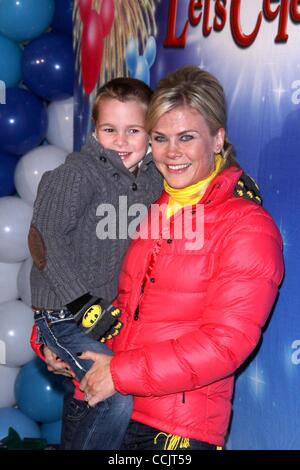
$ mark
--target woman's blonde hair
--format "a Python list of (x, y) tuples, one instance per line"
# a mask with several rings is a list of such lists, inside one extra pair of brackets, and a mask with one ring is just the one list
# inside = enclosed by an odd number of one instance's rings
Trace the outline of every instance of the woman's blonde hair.
[(164, 78), (160, 80), (156, 89), (153, 94), (146, 116), (146, 129), (150, 133), (161, 116), (179, 106), (187, 105), (193, 108), (203, 116), (210, 131), (212, 136), (215, 136), (220, 128), (225, 128), (225, 139), (222, 154), (224, 161), (223, 168), (231, 166), (240, 167), (235, 158), (234, 148), (226, 136), (226, 102), (223, 88), (217, 79), (208, 72), (195, 66), (186, 66), (170, 73)]

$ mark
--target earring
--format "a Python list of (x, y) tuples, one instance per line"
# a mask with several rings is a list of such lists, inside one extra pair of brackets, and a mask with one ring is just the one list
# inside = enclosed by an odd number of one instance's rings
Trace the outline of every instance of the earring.
[(224, 150), (223, 147), (221, 148), (216, 149), (216, 154), (220, 154), (223, 158), (224, 154)]

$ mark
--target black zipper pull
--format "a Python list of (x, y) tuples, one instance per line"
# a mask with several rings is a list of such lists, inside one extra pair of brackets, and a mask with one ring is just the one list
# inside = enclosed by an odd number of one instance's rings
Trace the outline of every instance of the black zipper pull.
[(182, 392), (182, 403), (185, 403), (185, 392)]
[(139, 317), (139, 305), (138, 305), (135, 311), (134, 316), (134, 320), (137, 321)]

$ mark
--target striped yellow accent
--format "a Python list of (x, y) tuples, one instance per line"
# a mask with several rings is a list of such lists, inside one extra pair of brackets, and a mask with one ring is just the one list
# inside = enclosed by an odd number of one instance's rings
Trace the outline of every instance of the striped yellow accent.
[(175, 450), (179, 448), (186, 448), (190, 447), (190, 445), (189, 438), (185, 438), (177, 435), (168, 434), (163, 432), (159, 432), (155, 437), (154, 440), (154, 444), (157, 444), (158, 439), (161, 435), (165, 437), (165, 441), (164, 450)]

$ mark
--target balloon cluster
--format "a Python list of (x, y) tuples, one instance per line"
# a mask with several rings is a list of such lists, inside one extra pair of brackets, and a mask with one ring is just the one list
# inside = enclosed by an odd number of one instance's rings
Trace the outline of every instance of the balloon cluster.
[(127, 67), (130, 74), (133, 78), (140, 79), (150, 86), (150, 69), (154, 62), (156, 57), (156, 41), (154, 37), (150, 36), (147, 41), (143, 54), (139, 55), (138, 45), (135, 39), (131, 38), (128, 43), (125, 52), (125, 58)]
[(92, 9), (92, 0), (79, 0), (79, 6), (80, 16), (83, 26), (81, 42), (81, 59), (82, 83), (86, 94), (90, 94), (94, 88), (97, 82), (100, 73), (103, 55), (104, 39), (109, 33), (113, 24), (115, 11), (114, 8), (114, 0), (102, 0), (100, 11), (99, 14), (96, 10)]
[(45, 365), (34, 355), (29, 342), (33, 321), (29, 279), (32, 263), (27, 245), (27, 236), (38, 185), (44, 172), (53, 169), (64, 162), (66, 156), (73, 148), (73, 92), (74, 60), (72, 42), (72, 22), (73, 0), (0, 0), (0, 7), (0, 440), (8, 434), (9, 427), (13, 427), (21, 437), (45, 437), (51, 444), (59, 443), (63, 395), (60, 379), (48, 372)]

